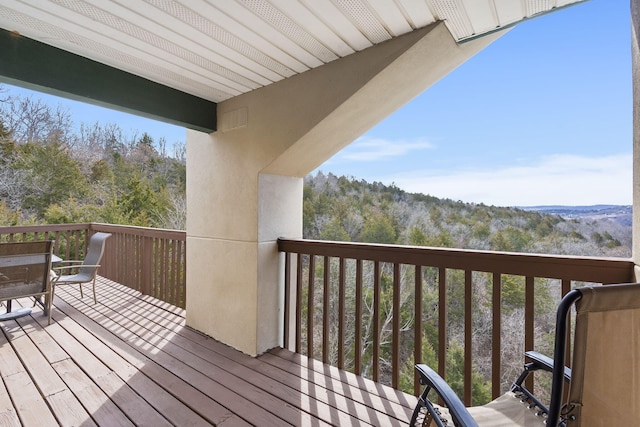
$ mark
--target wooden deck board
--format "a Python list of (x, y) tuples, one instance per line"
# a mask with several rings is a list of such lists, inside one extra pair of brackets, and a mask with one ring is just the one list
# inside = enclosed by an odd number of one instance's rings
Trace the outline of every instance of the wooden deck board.
[(84, 425), (88, 426), (95, 425), (87, 421), (89, 417), (82, 405), (69, 389), (61, 377), (40, 351), (22, 327), (16, 327), (12, 335), (12, 345), (16, 353), (20, 355), (21, 362), (30, 376), (34, 380), (39, 391), (58, 418), (58, 422), (63, 425)]
[[(166, 336), (157, 343), (163, 351), (185, 362), (206, 375), (219, 369), (236, 376), (238, 380), (224, 381), (227, 387), (232, 388), (231, 383), (244, 387), (242, 378), (250, 378), (253, 385), (267, 392), (272, 389), (274, 380), (285, 386), (279, 388), (277, 398), (282, 400), (296, 408), (294, 415), (299, 416), (299, 411), (312, 412), (326, 420), (332, 420), (341, 425), (347, 425), (355, 422), (350, 414), (359, 412), (362, 420), (367, 420), (366, 413), (368, 409), (358, 402), (352, 402), (351, 408), (344, 404), (344, 399), (336, 399), (331, 402), (326, 389), (317, 386), (262, 362), (258, 360), (247, 356), (241, 357), (234, 351), (226, 347), (231, 358), (224, 357), (224, 346), (219, 346), (220, 358), (215, 359), (215, 364), (205, 360), (206, 355), (210, 350), (194, 343), (187, 338), (174, 333), (170, 336)], [(146, 324), (138, 329), (140, 336), (145, 336), (149, 339), (158, 338), (158, 325), (149, 324), (146, 317), (141, 318), (137, 308), (127, 313), (130, 318), (138, 316), (138, 320)], [(270, 395), (265, 403), (276, 398)], [(311, 401), (315, 404), (314, 408), (309, 407)], [(301, 398), (305, 391), (308, 396)], [(330, 403), (334, 404), (334, 408), (330, 407)], [(292, 421), (297, 422), (295, 417)]]
[[(416, 398), (283, 349), (275, 349), (254, 359), (185, 326), (185, 311), (100, 277), (97, 286), (98, 304), (93, 304), (91, 295), (81, 299), (77, 287), (57, 287), (51, 324), (47, 325), (45, 317), (38, 308), (29, 316), (0, 323), (0, 425), (103, 425), (108, 426), (153, 425), (286, 426), (311, 426), (338, 425), (385, 426), (406, 425)], [(28, 304), (28, 300), (18, 300), (13, 305)]]
[(0, 425), (8, 427), (15, 426), (20, 426), (20, 421), (17, 415), (16, 411), (10, 398), (7, 390), (4, 384), (4, 381), (0, 381)]
[[(353, 384), (343, 384), (342, 379), (326, 381), (325, 373), (319, 374), (297, 363), (293, 365), (290, 361), (282, 360), (278, 367), (263, 362), (272, 359), (270, 352), (258, 358), (252, 358), (247, 356), (239, 358), (236, 351), (213, 340), (208, 339), (201, 342), (208, 343), (211, 349), (233, 360), (232, 370), (240, 376), (246, 375), (253, 371), (285, 384), (294, 389), (298, 400), (301, 393), (306, 394), (306, 398), (315, 402), (317, 412), (327, 409), (325, 404), (330, 404), (344, 413), (355, 414), (359, 420), (369, 422), (373, 425), (387, 425), (405, 419), (408, 407), (413, 407), (415, 400), (408, 399), (404, 393), (400, 393), (386, 387), (382, 387), (372, 381), (364, 380), (351, 374), (347, 375)], [(172, 344), (180, 342), (184, 349), (194, 342), (175, 335), (171, 339)], [(393, 401), (385, 402), (376, 395), (372, 395), (370, 391), (365, 389), (374, 390), (375, 394), (384, 391)], [(180, 325), (180, 332), (184, 332), (199, 341), (195, 332)], [(373, 408), (386, 408), (392, 417), (379, 413)], [(336, 411), (328, 409), (332, 416), (328, 419), (335, 419)], [(145, 318), (149, 319), (153, 317), (150, 313), (144, 313)], [(337, 373), (342, 372), (334, 368), (330, 368), (330, 372)], [(254, 373), (253, 383), (260, 386), (261, 382), (256, 381)], [(169, 326), (165, 324), (163, 331), (168, 331)], [(190, 346), (191, 351), (198, 351), (196, 347)], [(342, 418), (342, 423), (353, 421)], [(326, 371), (329, 367), (320, 363)], [(367, 401), (368, 406), (360, 402)], [(285, 354), (292, 354), (284, 350)], [(345, 373), (340, 374), (343, 378)], [(138, 313), (138, 308), (134, 311)], [(397, 402), (402, 402), (404, 406)]]

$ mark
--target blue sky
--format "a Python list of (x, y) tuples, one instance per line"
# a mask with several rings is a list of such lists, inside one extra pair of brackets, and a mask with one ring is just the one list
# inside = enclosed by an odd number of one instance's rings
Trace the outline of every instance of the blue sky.
[(320, 170), (367, 180), (394, 183), (402, 189), (457, 200), (505, 206), (548, 205), (631, 204), (632, 136), (631, 58), (629, 0), (592, 0), (520, 24), (324, 164)]
[[(408, 191), (457, 200), (503, 206), (621, 204), (632, 204), (632, 104), (629, 0), (591, 0), (520, 24), (322, 165), (318, 170), (397, 186)], [(185, 140), (185, 129), (93, 106), (35, 93), (47, 103), (69, 107), (75, 123), (117, 123), (126, 131), (148, 132), (156, 140), (163, 136), (169, 144)], [(14, 93), (30, 93), (4, 85)]]

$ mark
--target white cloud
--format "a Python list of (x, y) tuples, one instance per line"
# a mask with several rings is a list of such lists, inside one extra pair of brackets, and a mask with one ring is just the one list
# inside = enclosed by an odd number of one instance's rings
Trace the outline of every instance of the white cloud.
[(429, 194), (438, 197), (501, 206), (564, 205), (632, 204), (632, 154), (622, 154), (602, 157), (585, 157), (573, 155), (556, 155), (548, 156), (528, 165), (491, 169), (483, 169), (443, 171), (419, 170), (385, 177), (382, 182), (394, 182), (399, 187), (407, 191)]
[(399, 157), (406, 155), (410, 152), (434, 148), (433, 144), (421, 139), (412, 141), (360, 138), (354, 142), (344, 150), (336, 156), (336, 160), (343, 160), (361, 162), (370, 162), (389, 159)]

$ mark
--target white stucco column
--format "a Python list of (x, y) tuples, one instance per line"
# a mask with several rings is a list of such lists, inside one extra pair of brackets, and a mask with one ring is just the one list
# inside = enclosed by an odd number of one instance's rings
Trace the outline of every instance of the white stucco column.
[(437, 24), (227, 101), (218, 105), (218, 131), (210, 135), (189, 131), (187, 137), (187, 324), (248, 354), (255, 355), (281, 344), (282, 289), (276, 241), (278, 237), (300, 238), (302, 231), (302, 199), (303, 177), (345, 146), (497, 38), (497, 34), (461, 45), (456, 45), (443, 24)]

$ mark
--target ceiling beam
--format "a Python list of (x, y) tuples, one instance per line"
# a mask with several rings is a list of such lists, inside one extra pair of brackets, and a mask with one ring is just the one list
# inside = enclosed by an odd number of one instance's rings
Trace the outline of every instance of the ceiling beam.
[(15, 32), (0, 29), (0, 81), (10, 84), (138, 115), (208, 133), (216, 132), (216, 103), (180, 91), (66, 51), (48, 45), (23, 36)]

